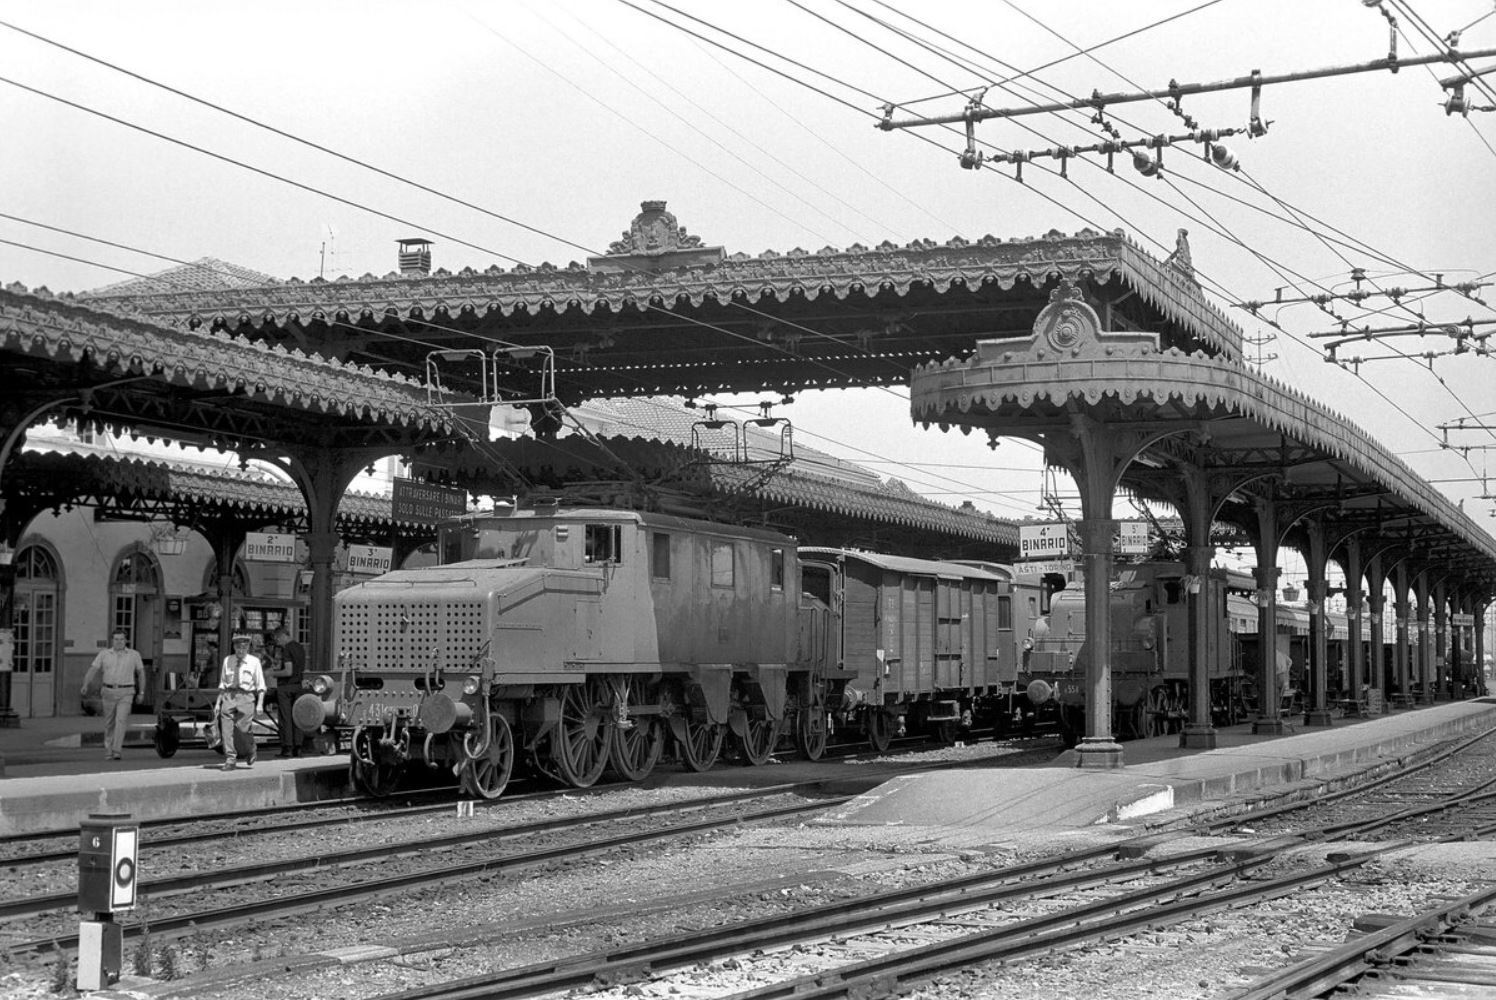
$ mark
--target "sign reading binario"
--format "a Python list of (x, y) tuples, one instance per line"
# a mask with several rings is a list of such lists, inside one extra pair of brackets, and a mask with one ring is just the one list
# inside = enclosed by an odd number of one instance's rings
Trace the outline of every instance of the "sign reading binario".
[(389, 572), (392, 559), (392, 548), (359, 544), (350, 544), (347, 548), (347, 568), (350, 573), (364, 575), (379, 575)]
[(468, 495), (465, 489), (449, 487), (406, 479), (396, 478), (393, 483), (391, 516), (393, 520), (431, 524), (438, 523), (449, 518), (462, 515), (466, 512)]
[(251, 562), (293, 563), (297, 562), (296, 553), (296, 536), (288, 533), (275, 533), (247, 532), (245, 542), (245, 560)]
[(1020, 560), (1043, 559), (1050, 559), (1070, 556), (1070, 545), (1068, 525), (1061, 522), (1034, 525), (1019, 525)]

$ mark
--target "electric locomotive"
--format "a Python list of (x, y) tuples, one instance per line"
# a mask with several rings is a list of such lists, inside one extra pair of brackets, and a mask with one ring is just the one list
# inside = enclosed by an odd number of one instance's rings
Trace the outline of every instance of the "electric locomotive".
[(784, 729), (791, 728), (808, 755), (819, 756), (827, 730), (823, 693), (809, 690), (829, 633), (825, 603), (802, 597), (795, 540), (772, 531), (724, 525), (657, 513), (538, 505), (465, 517), (439, 529), (440, 566), (393, 571), (335, 596), (333, 650), (339, 667), (295, 704), (295, 720), (306, 731), (329, 723), (349, 749), (354, 784), (372, 795), (388, 794), (404, 768), (422, 766), (453, 771), (468, 792), (487, 799), (500, 796), (521, 753), (536, 769), (576, 788), (592, 785), (607, 768), (632, 781), (650, 773), (670, 742), (687, 768), (705, 771), (725, 748), (750, 765), (767, 761)]
[[(1227, 619), (1227, 578), (1221, 570), (1200, 578), (1187, 575), (1181, 563), (1168, 561), (1118, 565), (1110, 590), (1112, 732), (1120, 739), (1148, 737), (1178, 730), (1188, 718), (1190, 673), (1188, 602), (1192, 598), (1207, 602), (1205, 646), (1213, 714), (1225, 709), (1231, 692), (1240, 690), (1243, 672), (1240, 653)], [(1036, 619), (1018, 682), (1020, 694), (1017, 716), (1057, 723), (1068, 745), (1078, 742), (1085, 729), (1086, 695), (1085, 679), (1090, 650), (1086, 634), (1086, 601), (1078, 581), (1049, 595), (1047, 610)]]

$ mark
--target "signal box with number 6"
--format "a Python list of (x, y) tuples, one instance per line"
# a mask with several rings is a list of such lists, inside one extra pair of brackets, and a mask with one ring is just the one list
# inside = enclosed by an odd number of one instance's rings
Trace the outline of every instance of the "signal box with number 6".
[(136, 872), (139, 832), (138, 825), (128, 822), (129, 815), (92, 814), (82, 822), (80, 829), (78, 909), (82, 912), (105, 914), (134, 908), (136, 897)]

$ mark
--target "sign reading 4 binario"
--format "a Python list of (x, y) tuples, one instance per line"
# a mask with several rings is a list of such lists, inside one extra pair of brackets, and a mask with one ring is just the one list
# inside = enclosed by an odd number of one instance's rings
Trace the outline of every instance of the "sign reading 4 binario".
[(1057, 558), (1069, 556), (1070, 552), (1069, 529), (1067, 524), (1060, 522), (1035, 525), (1019, 525), (1020, 555), (1021, 560)]

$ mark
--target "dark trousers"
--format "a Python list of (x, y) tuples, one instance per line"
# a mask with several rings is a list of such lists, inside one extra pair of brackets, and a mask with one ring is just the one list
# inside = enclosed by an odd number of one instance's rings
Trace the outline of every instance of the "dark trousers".
[(278, 720), (278, 732), (281, 750), (286, 753), (305, 748), (309, 742), (308, 736), (297, 731), (293, 719), (293, 706), (296, 699), (304, 692), (298, 680), (294, 685), (283, 683), (277, 686), (274, 693)]

